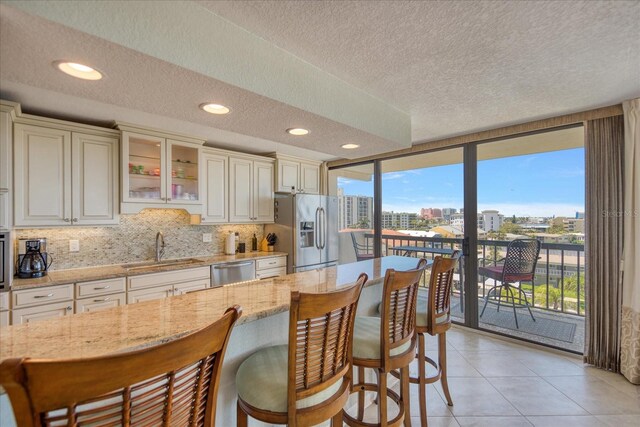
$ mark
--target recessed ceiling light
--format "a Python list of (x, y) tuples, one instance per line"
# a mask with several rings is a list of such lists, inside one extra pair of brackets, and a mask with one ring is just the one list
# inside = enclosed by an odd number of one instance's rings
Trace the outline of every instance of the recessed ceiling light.
[(102, 73), (95, 69), (86, 65), (72, 62), (62, 61), (57, 61), (53, 63), (56, 68), (65, 73), (71, 76), (82, 79), (87, 80), (99, 80), (103, 77)]
[(216, 114), (221, 115), (226, 114), (230, 112), (230, 109), (224, 105), (211, 103), (200, 104), (200, 108), (206, 112), (213, 114)]
[(350, 143), (340, 146), (344, 149), (355, 149), (359, 147), (359, 145), (357, 144)]
[(291, 129), (287, 129), (287, 132), (292, 135), (299, 136), (307, 135), (309, 132), (309, 130), (301, 128), (289, 128)]

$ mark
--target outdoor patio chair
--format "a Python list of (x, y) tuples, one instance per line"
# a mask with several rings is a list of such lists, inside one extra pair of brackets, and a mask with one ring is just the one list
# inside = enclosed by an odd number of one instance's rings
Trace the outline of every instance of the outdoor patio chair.
[[(520, 283), (524, 281), (533, 283), (534, 279), (536, 266), (539, 255), (541, 245), (539, 241), (535, 239), (516, 239), (509, 243), (505, 258), (495, 261), (482, 258), (478, 262), (483, 264), (478, 269), (479, 274), (486, 277), (501, 282), (492, 287), (486, 295), (484, 305), (480, 316), (481, 318), (484, 313), (492, 293), (497, 300), (497, 311), (499, 311), (502, 298), (502, 293), (503, 289), (507, 291), (506, 301), (509, 301), (510, 294), (515, 319), (516, 327), (519, 329), (516, 306), (522, 307), (522, 304), (516, 304), (514, 289), (524, 297), (525, 305), (534, 322), (535, 319), (530, 308), (526, 293), (520, 288)], [(494, 264), (490, 266), (485, 266), (486, 261)], [(519, 298), (520, 303), (523, 300)]]
[(364, 245), (358, 242), (355, 233), (351, 231), (351, 237), (356, 257), (357, 261), (362, 261), (372, 259), (375, 257), (372, 253), (368, 253), (368, 248)]

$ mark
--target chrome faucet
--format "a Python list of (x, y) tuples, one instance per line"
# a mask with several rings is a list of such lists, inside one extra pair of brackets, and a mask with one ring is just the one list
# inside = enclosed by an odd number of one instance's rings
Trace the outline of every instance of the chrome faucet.
[(160, 262), (165, 253), (165, 246), (164, 236), (162, 232), (158, 231), (156, 235), (156, 262)]

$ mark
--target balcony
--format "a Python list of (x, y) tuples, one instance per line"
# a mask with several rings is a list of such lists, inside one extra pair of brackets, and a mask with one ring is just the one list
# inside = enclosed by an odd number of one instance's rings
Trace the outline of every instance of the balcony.
[[(479, 318), (480, 327), (495, 332), (580, 353), (584, 350), (584, 312), (585, 308), (584, 269), (584, 244), (542, 243), (534, 283), (520, 283), (521, 287), (525, 292), (529, 301), (535, 321), (533, 321), (524, 307), (517, 308), (519, 328), (515, 325), (513, 310), (510, 303), (504, 304), (498, 309), (497, 304), (488, 304), (484, 315)], [(410, 246), (430, 248), (445, 248), (462, 250), (462, 238), (416, 237), (396, 232), (385, 232), (382, 236), (382, 256), (405, 254), (396, 252), (392, 248), (400, 246)], [(509, 241), (480, 239), (478, 243), (477, 257), (493, 260), (497, 260), (505, 256)], [(452, 315), (455, 320), (462, 323), (464, 319), (464, 302), (462, 296), (461, 272), (455, 275), (451, 298)], [(480, 275), (476, 280), (479, 310), (481, 311), (487, 293), (496, 282)], [(369, 253), (373, 253), (373, 233), (358, 231), (358, 239), (363, 242)], [(345, 236), (341, 240), (350, 239), (349, 232), (344, 232)], [(437, 255), (428, 253), (424, 256), (430, 259)], [(428, 278), (424, 278), (422, 286), (428, 285)]]

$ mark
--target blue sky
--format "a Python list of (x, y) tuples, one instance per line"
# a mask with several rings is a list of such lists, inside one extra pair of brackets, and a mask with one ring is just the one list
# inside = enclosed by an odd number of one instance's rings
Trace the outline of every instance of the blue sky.
[[(576, 211), (584, 212), (584, 148), (573, 149), (481, 161), (478, 164), (478, 209), (497, 209), (505, 215), (530, 216), (574, 216)], [(434, 207), (438, 208), (449, 207), (460, 209), (463, 205), (463, 171), (462, 164), (458, 164), (414, 170), (383, 174), (383, 210), (410, 212), (419, 212), (420, 208)], [(339, 186), (345, 189), (345, 194), (373, 196), (373, 183), (339, 178)]]

